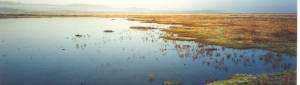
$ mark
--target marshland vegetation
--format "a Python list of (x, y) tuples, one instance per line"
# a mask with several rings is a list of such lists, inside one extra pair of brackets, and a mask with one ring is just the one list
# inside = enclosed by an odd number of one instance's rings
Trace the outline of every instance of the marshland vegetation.
[(277, 52), (282, 52), (291, 54), (296, 55), (297, 27), (297, 21), (296, 14), (200, 14), (198, 15), (179, 15), (161, 16), (157, 15), (144, 17), (146, 16), (130, 18), (129, 20), (139, 21), (151, 23), (171, 24), (175, 24), (180, 26), (173, 26), (167, 29), (162, 30), (169, 33), (161, 37), (168, 39), (181, 40), (192, 40), (200, 42), (206, 42), (211, 44), (215, 44), (229, 47), (242, 48), (261, 48), (271, 50)]

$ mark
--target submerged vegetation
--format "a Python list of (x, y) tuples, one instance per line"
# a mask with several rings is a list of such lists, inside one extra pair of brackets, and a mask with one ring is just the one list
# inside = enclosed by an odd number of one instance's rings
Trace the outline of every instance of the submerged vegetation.
[(209, 85), (296, 85), (296, 76), (297, 76), (295, 71), (288, 71), (284, 72), (278, 73), (258, 74), (256, 75), (244, 74), (236, 74), (232, 76), (229, 80), (217, 81), (210, 83), (206, 84)]
[(144, 17), (146, 16), (130, 18), (129, 20), (140, 21), (152, 23), (175, 24), (179, 26), (173, 26), (168, 29), (165, 29), (162, 31), (169, 32), (165, 35), (161, 37), (163, 38), (177, 40), (192, 40), (202, 42), (206, 42), (210, 44), (214, 44), (221, 45), (229, 47), (242, 48), (263, 48), (271, 50), (277, 52), (283, 52), (291, 54), (296, 56), (296, 48), (297, 34), (296, 30), (297, 26), (296, 20), (297, 22), (296, 14), (200, 14), (196, 15), (183, 15), (161, 16), (156, 15)]

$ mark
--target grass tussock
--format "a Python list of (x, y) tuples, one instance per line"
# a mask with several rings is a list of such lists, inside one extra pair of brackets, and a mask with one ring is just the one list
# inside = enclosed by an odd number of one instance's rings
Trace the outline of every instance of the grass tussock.
[(263, 48), (278, 52), (283, 52), (291, 54), (296, 55), (297, 28), (297, 21), (296, 14), (200, 14), (196, 15), (179, 15), (157, 16), (159, 15), (136, 17), (128, 19), (130, 20), (139, 21), (152, 23), (173, 24), (177, 25), (163, 30), (169, 34), (162, 36), (162, 38), (178, 40), (192, 40), (210, 43), (211, 44), (216, 44), (225, 46), (229, 47), (244, 48)]

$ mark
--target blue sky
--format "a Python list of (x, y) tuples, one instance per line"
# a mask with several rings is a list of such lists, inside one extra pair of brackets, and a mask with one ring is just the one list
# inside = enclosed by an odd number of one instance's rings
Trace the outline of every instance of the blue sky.
[(80, 4), (94, 4), (105, 5), (109, 6), (122, 8), (129, 7), (145, 8), (149, 9), (158, 10), (176, 10), (180, 11), (199, 10), (215, 10), (239, 12), (297, 12), (297, 0), (10, 0), (8, 1), (13, 1), (29, 3), (33, 3), (54, 4), (75, 4), (73, 3)]

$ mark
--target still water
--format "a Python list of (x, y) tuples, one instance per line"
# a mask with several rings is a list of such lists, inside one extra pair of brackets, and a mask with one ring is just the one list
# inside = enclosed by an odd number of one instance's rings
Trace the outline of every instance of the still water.
[[(0, 19), (0, 84), (3, 85), (161, 85), (165, 80), (178, 81), (184, 85), (201, 85), (208, 81), (226, 79), (231, 75), (237, 73), (260, 73), (277, 72), (289, 69), (296, 69), (296, 57), (289, 55), (276, 53), (261, 49), (240, 49), (230, 48), (214, 45), (207, 45), (204, 43), (188, 41), (180, 41), (166, 40), (159, 38), (163, 33), (158, 30), (160, 29), (147, 31), (130, 29), (130, 26), (147, 26), (163, 28), (167, 28), (169, 25), (150, 23), (143, 23), (135, 21), (128, 21), (122, 18), (110, 19), (112, 18), (14, 18), (10, 19)], [(103, 32), (106, 30), (112, 30), (115, 32), (109, 33)]]

